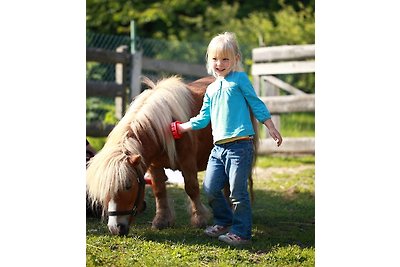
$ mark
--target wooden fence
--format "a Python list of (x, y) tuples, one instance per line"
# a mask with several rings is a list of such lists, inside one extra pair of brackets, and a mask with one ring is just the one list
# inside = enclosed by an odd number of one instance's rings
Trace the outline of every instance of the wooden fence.
[[(307, 94), (291, 85), (272, 75), (281, 74), (315, 73), (315, 45), (301, 45), (283, 46), (265, 47), (253, 49), (252, 54), (253, 63), (251, 73), (253, 77), (253, 84), (257, 93), (270, 110), (272, 115), (272, 119), (276, 127), (280, 129), (280, 118), (279, 114), (285, 113), (302, 112), (315, 112), (315, 94)], [(268, 138), (262, 139), (260, 143), (259, 154), (282, 153), (315, 153), (315, 138), (304, 137), (300, 138), (290, 138), (284, 137), (284, 141), (281, 147), (277, 148), (272, 139)], [(279, 96), (279, 90), (283, 90), (290, 94), (286, 96)], [(267, 135), (265, 131), (261, 134)]]
[[(127, 72), (131, 59), (131, 55), (127, 51), (127, 46), (121, 46), (114, 51), (92, 48), (87, 48), (86, 53), (86, 62), (95, 62), (109, 64), (115, 64), (115, 81), (111, 82), (101, 81), (96, 81), (86, 80), (86, 96), (88, 97), (92, 96), (113, 97), (115, 98), (115, 104), (116, 116), (119, 120), (125, 112), (125, 109), (127, 105)], [(86, 124), (86, 135), (96, 137), (107, 136), (114, 126), (115, 125), (102, 125), (99, 121), (99, 123)]]
[[(86, 53), (86, 62), (96, 62), (110, 64), (115, 64), (115, 81), (111, 82), (86, 80), (86, 96), (89, 97), (93, 96), (114, 97), (115, 101), (116, 118), (121, 119), (127, 106), (135, 96), (141, 93), (141, 79), (142, 71), (164, 72), (178, 74), (183, 76), (187, 75), (200, 78), (208, 75), (204, 65), (183, 63), (179, 62), (163, 60), (156, 60), (151, 58), (143, 57), (141, 52), (130, 54), (127, 46), (121, 46), (115, 51), (93, 48), (87, 48)], [(105, 137), (110, 133), (114, 125), (103, 125), (99, 122), (86, 125), (86, 135), (96, 137)], [(161, 77), (151, 76), (148, 78), (155, 79)]]

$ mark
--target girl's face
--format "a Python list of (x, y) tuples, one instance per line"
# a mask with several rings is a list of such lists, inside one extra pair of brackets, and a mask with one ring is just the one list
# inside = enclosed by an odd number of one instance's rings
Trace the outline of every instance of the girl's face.
[(228, 56), (215, 53), (210, 53), (209, 56), (210, 62), (215, 74), (219, 77), (224, 77), (229, 74), (236, 62), (236, 58), (231, 58)]

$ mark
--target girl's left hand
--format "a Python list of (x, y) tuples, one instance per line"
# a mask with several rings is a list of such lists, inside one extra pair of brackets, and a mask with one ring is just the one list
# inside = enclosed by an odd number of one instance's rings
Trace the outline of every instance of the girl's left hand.
[(272, 120), (270, 119), (269, 119), (264, 122), (264, 125), (268, 128), (269, 132), (270, 135), (277, 144), (278, 148), (282, 143), (282, 138), (278, 130), (276, 129), (274, 124)]
[(269, 129), (269, 133), (270, 135), (274, 140), (277, 144), (278, 147), (282, 144), (283, 140), (278, 130), (274, 127), (275, 128)]

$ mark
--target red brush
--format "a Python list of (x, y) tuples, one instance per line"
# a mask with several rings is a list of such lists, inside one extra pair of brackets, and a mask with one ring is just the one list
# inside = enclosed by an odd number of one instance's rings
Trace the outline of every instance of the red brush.
[(182, 135), (180, 132), (179, 134), (178, 125), (183, 123), (179, 121), (174, 121), (176, 122), (172, 122), (170, 125), (173, 137), (175, 138), (173, 139), (179, 139), (183, 136)]

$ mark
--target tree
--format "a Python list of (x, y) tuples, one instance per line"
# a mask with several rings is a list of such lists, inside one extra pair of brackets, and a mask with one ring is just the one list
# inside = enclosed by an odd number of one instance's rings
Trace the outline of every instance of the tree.
[[(87, 13), (86, 22), (87, 30), (100, 33), (115, 34), (130, 34), (130, 21), (135, 20), (137, 31), (142, 38), (152, 38), (168, 40), (177, 40), (198, 41), (207, 40), (217, 33), (228, 30), (238, 32), (244, 28), (251, 33), (250, 39), (256, 39), (258, 44), (264, 40), (274, 40), (274, 43), (280, 43), (281, 38), (287, 42), (287, 33), (284, 29), (286, 24), (290, 26), (302, 27), (301, 23), (305, 24), (311, 20), (314, 24), (314, 0), (305, 0), (301, 1), (291, 0), (275, 0), (271, 1), (257, 0), (250, 1), (238, 0), (213, 1), (193, 0), (163, 0), (159, 1), (149, 0), (135, 0), (131, 1), (121, 0), (87, 0)], [(270, 36), (272, 31), (271, 24), (275, 27), (280, 26), (277, 37)], [(298, 38), (299, 34), (295, 30), (291, 30), (289, 36), (293, 34)], [(303, 42), (308, 40), (293, 39), (289, 42)], [(303, 36), (313, 40), (313, 36)], [(247, 28), (246, 23), (250, 23), (251, 27)], [(304, 21), (299, 20), (302, 15)]]

